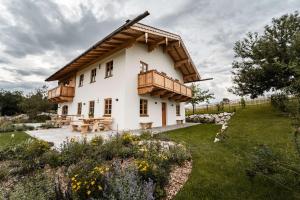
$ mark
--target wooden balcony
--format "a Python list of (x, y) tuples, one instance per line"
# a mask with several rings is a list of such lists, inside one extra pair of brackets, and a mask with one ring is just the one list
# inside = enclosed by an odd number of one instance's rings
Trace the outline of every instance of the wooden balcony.
[(74, 87), (66, 86), (61, 85), (48, 91), (48, 100), (52, 102), (59, 103), (68, 102), (72, 101), (75, 93), (75, 89)]
[(165, 74), (164, 73), (160, 73), (155, 70), (151, 70), (149, 71), (140, 73), (138, 76), (138, 94), (141, 95), (145, 94), (149, 94), (153, 96), (158, 96), (161, 98), (166, 98), (174, 100), (183, 102), (188, 100), (192, 98), (192, 93), (191, 89), (178, 81), (173, 79)]

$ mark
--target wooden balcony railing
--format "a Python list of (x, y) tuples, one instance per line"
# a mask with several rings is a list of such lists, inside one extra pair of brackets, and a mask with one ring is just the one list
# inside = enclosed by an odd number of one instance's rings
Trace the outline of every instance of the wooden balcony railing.
[(163, 98), (169, 98), (175, 100), (181, 101), (185, 101), (191, 98), (192, 96), (192, 92), (190, 88), (183, 84), (178, 81), (175, 80), (165, 74), (157, 72), (156, 70), (151, 70), (149, 71), (140, 73), (138, 76), (138, 94), (142, 95), (143, 94), (150, 94), (155, 96), (159, 96)]
[(62, 85), (48, 91), (48, 100), (52, 101), (53, 102), (59, 103), (63, 102), (67, 102), (72, 101), (75, 93), (75, 89), (74, 87), (66, 86), (62, 86)]

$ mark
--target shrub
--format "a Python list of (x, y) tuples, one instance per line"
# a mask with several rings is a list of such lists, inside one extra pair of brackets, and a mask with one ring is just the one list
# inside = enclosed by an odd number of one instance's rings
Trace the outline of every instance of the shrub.
[(240, 103), (243, 110), (246, 106), (246, 102), (244, 98), (242, 96)]
[(45, 141), (33, 139), (30, 139), (25, 142), (25, 146), (24, 151), (22, 156), (23, 158), (21, 159), (28, 159), (32, 160), (33, 159), (41, 156), (46, 152), (50, 150), (50, 146), (49, 143), (45, 142)]
[[(103, 144), (97, 153), (100, 155), (98, 156), (105, 160), (111, 160), (116, 157), (126, 158), (133, 157), (135, 156), (138, 150), (138, 147), (134, 144), (132, 142), (134, 140), (129, 139), (126, 138), (124, 142), (124, 139), (120, 137), (116, 137), (114, 138), (113, 138), (109, 141)], [(128, 142), (129, 140), (131, 141), (129, 144)]]
[[(103, 191), (105, 183), (105, 175), (109, 170), (110, 169), (106, 166), (102, 165), (96, 165), (89, 163), (94, 161), (90, 161), (90, 162), (84, 161), (86, 162), (82, 162), (76, 167), (81, 166), (83, 167), (81, 169), (77, 168), (73, 169), (71, 177), (71, 182), (72, 190), (76, 196), (80, 199), (98, 198), (102, 196), (103, 196)], [(90, 164), (88, 165), (82, 165), (84, 163), (85, 164)]]
[(68, 166), (72, 164), (74, 164), (88, 155), (90, 154), (87, 152), (91, 152), (92, 151), (91, 146), (85, 139), (82, 141), (76, 141), (72, 139), (69, 141), (67, 141), (62, 144), (61, 149), (61, 161), (63, 165)]
[(0, 181), (4, 180), (9, 174), (9, 168), (8, 170), (7, 166), (1, 166), (0, 175)]
[(9, 195), (9, 199), (12, 200), (21, 200), (19, 199), (26, 200), (38, 199), (41, 200), (48, 200), (55, 199), (55, 186), (53, 178), (51, 178), (43, 174), (39, 173), (35, 173), (35, 175), (33, 176), (29, 176), (24, 179), (16, 184), (13, 190)]
[(43, 123), (45, 124), (41, 124), (40, 127), (40, 128), (44, 129), (57, 128), (59, 128), (52, 123)]
[(34, 116), (30, 116), (30, 120), (33, 122), (37, 122), (41, 123), (47, 121), (47, 120), (51, 120), (51, 117), (48, 115), (32, 115)]
[(47, 164), (51, 166), (52, 167), (57, 167), (61, 165), (62, 163), (60, 153), (54, 150), (50, 150), (52, 151), (45, 152), (41, 157), (41, 163), (45, 165)]
[(92, 139), (90, 143), (94, 146), (101, 146), (103, 143), (103, 138), (101, 136), (97, 136), (93, 138)]
[(123, 145), (129, 145), (133, 143), (133, 142), (138, 140), (138, 137), (133, 135), (129, 132), (125, 132), (127, 133), (123, 133), (121, 137), (120, 136)]
[(141, 135), (140, 134), (140, 139), (143, 140), (149, 140), (153, 138), (152, 133), (149, 131), (143, 131)]
[(180, 144), (178, 145), (170, 146), (169, 149), (169, 158), (172, 163), (175, 163), (181, 165), (187, 160), (190, 160), (191, 158), (191, 154), (187, 151), (186, 147)]
[(104, 197), (107, 199), (130, 200), (141, 200), (139, 199), (148, 200), (153, 200), (154, 198), (153, 193), (155, 188), (152, 180), (143, 181), (138, 175), (138, 171), (134, 168), (129, 166), (123, 170), (120, 162), (114, 162), (113, 167), (107, 177), (107, 186), (104, 191)]
[(0, 132), (11, 132), (15, 130), (15, 127), (12, 123), (12, 122), (5, 121), (1, 123), (0, 126)]
[(287, 95), (286, 95), (282, 93), (277, 93), (279, 94), (275, 94), (271, 96), (271, 105), (276, 108), (283, 112), (287, 112), (288, 103), (288, 99)]
[(33, 126), (29, 126), (24, 124), (20, 125), (16, 125), (15, 127), (15, 131), (23, 131), (30, 130), (34, 130), (34, 127)]

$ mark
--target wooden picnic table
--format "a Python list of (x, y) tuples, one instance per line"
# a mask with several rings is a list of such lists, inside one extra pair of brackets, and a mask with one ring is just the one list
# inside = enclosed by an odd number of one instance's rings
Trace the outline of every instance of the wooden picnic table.
[(102, 117), (98, 118), (79, 118), (79, 120), (82, 120), (84, 125), (87, 125), (88, 124), (93, 126), (92, 130), (93, 132), (99, 130), (99, 125), (101, 128), (102, 126), (105, 131), (110, 130), (111, 130), (112, 118), (105, 117)]

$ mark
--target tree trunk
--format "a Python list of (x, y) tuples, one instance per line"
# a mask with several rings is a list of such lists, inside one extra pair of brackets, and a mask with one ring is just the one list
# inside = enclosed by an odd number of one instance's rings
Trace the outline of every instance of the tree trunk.
[(192, 104), (193, 110), (193, 116), (195, 113), (195, 104)]

